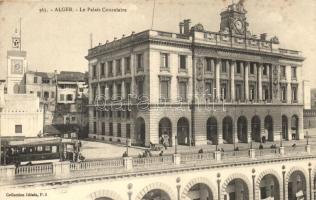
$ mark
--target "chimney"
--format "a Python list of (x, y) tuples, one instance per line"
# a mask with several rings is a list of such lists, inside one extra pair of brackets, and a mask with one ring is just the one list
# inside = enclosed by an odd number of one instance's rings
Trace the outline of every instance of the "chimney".
[(191, 20), (190, 19), (186, 19), (186, 21), (185, 19), (183, 23), (184, 25), (184, 34), (187, 35), (189, 34), (190, 30), (190, 26)]
[(182, 22), (179, 23), (180, 34), (183, 34), (184, 33), (183, 29), (184, 27), (184, 23)]
[(262, 33), (264, 34), (260, 34), (260, 39), (266, 41), (267, 37), (267, 33)]

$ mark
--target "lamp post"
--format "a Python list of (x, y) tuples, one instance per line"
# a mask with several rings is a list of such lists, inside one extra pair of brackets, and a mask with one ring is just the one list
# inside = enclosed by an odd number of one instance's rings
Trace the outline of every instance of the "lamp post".
[(310, 138), (308, 131), (306, 131), (306, 144), (309, 145), (309, 136)]
[(175, 136), (175, 154), (177, 154), (177, 136)]
[(282, 132), (280, 132), (280, 147), (284, 146), (283, 145), (283, 139)]

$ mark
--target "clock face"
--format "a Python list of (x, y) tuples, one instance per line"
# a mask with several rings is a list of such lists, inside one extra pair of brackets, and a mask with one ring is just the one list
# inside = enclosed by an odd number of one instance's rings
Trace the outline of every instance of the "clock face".
[(15, 74), (22, 74), (23, 72), (23, 61), (21, 60), (14, 60), (10, 61), (12, 62), (11, 72)]
[(236, 28), (239, 30), (241, 30), (243, 26), (243, 23), (239, 20), (238, 19), (235, 23)]

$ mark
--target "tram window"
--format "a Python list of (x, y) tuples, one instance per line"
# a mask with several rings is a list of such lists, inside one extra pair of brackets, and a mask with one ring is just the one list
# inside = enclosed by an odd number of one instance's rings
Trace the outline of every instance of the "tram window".
[(24, 147), (22, 147), (22, 153), (26, 153), (26, 148)]
[(37, 149), (37, 151), (42, 151), (42, 149), (43, 151), (42, 146), (38, 146)]
[(64, 138), (68, 138), (68, 134), (64, 134)]
[(56, 153), (57, 151), (57, 146), (52, 146), (52, 150), (51, 151), (52, 153)]
[(50, 151), (51, 150), (50, 146), (45, 146), (45, 151)]

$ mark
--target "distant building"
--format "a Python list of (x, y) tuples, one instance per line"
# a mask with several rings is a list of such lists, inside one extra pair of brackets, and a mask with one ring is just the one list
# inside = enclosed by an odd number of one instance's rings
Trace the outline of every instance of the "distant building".
[(310, 99), (311, 109), (316, 109), (316, 88), (314, 88), (310, 90), (310, 95), (311, 101)]
[(0, 84), (0, 137), (18, 137), (16, 136), (24, 137), (36, 137), (43, 133), (43, 111), (40, 107), (39, 98), (31, 94), (4, 94), (4, 80)]
[(310, 81), (305, 80), (302, 82), (303, 86), (303, 92), (302, 96), (304, 105), (304, 109), (311, 109), (311, 96)]
[(46, 109), (44, 111), (45, 115), (44, 124), (47, 125), (52, 124), (54, 112), (55, 111), (56, 99), (56, 72), (54, 73), (41, 72), (33, 71), (27, 71), (25, 74), (25, 90), (27, 94), (33, 94), (38, 97), (40, 98), (40, 101), (41, 105)]
[(85, 73), (77, 72), (61, 71), (57, 76), (57, 95), (56, 111), (55, 109), (53, 124), (58, 125), (64, 124), (65, 125), (78, 125), (79, 130), (84, 130), (88, 124), (88, 112), (87, 108), (88, 100), (88, 87), (86, 75)]

